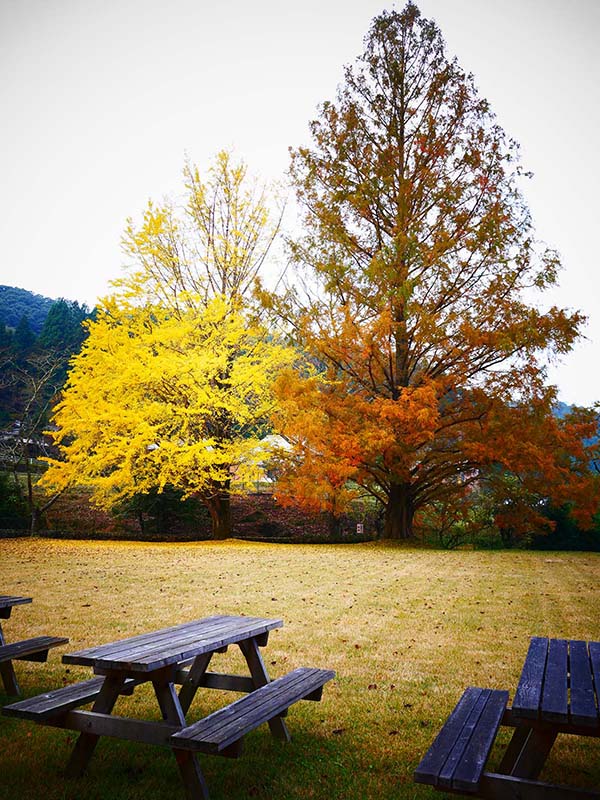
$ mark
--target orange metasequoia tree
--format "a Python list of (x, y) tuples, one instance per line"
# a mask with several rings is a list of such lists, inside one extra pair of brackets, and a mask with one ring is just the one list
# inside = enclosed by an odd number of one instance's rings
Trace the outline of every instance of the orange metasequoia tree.
[(290, 244), (299, 276), (284, 295), (265, 298), (288, 325), (296, 344), (308, 354), (306, 368), (280, 377), (277, 425), (294, 446), (279, 491), (329, 509), (334, 499), (366, 491), (384, 505), (386, 538), (411, 537), (415, 512), (431, 503), (448, 502), (481, 478), (491, 463), (544, 480), (549, 492), (584, 494), (591, 477), (585, 459), (564, 455), (579, 445), (582, 427), (552, 420), (553, 390), (545, 386), (544, 360), (570, 351), (584, 318), (578, 313), (543, 305), (537, 296), (556, 282), (559, 256), (535, 241), (529, 213), (521, 194), (517, 147), (496, 123), (486, 100), (479, 97), (472, 78), (446, 56), (441, 31), (409, 2), (402, 12), (385, 12), (373, 20), (362, 56), (348, 68), (335, 101), (323, 103), (311, 126), (312, 144), (292, 151), (291, 173), (304, 214), (303, 234)]

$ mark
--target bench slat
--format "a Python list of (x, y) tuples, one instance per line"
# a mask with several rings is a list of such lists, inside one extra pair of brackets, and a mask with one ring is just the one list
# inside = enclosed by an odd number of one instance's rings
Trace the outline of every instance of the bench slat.
[(7, 595), (0, 595), (0, 608), (5, 607), (21, 604), (31, 603), (33, 598), (19, 596)]
[(178, 748), (215, 754), (222, 751), (261, 724), (279, 715), (294, 703), (320, 690), (324, 684), (335, 676), (334, 671), (309, 668), (299, 668), (259, 688), (242, 698), (174, 734), (171, 738), (172, 745)]
[(571, 719), (578, 724), (593, 726), (598, 725), (598, 713), (596, 708), (590, 660), (585, 641), (570, 641), (569, 653), (570, 688), (571, 706)]
[[(19, 717), (39, 722), (46, 720), (54, 716), (65, 713), (81, 705), (95, 700), (101, 689), (105, 677), (96, 677), (91, 679), (70, 685), (5, 706), (1, 711), (8, 716)], [(133, 679), (126, 679), (125, 684), (125, 689), (132, 689), (137, 682)]]
[(489, 693), (486, 703), (468, 746), (454, 773), (452, 785), (452, 789), (469, 791), (478, 790), (480, 780), (499, 728), (508, 700), (508, 692), (493, 690)]
[(547, 656), (548, 646), (548, 639), (539, 637), (532, 637), (522, 671), (512, 707), (513, 713), (521, 717), (532, 718), (538, 718), (542, 692), (543, 678)]
[(600, 715), (600, 642), (588, 642), (591, 667), (593, 672), (596, 695), (596, 704)]
[(474, 792), (478, 790), (479, 782), (496, 735), (508, 700), (508, 692), (499, 690), (491, 690), (474, 687), (468, 687), (415, 771), (414, 781), (444, 788)]
[(28, 657), (34, 654), (47, 654), (49, 649), (60, 645), (67, 644), (70, 639), (62, 637), (39, 636), (29, 639), (9, 644), (0, 645), (0, 663), (11, 660), (39, 660), (37, 659), (28, 659)]
[(549, 645), (541, 707), (541, 718), (545, 720), (568, 723), (569, 719), (568, 710), (568, 685), (567, 681), (568, 671), (568, 645), (566, 640), (560, 639), (551, 639)]
[(318, 670), (296, 671), (268, 684), (269, 688), (252, 692), (233, 709), (234, 703), (216, 713), (211, 722), (202, 726), (204, 740), (214, 737), (219, 741), (236, 740), (241, 737), (239, 731), (247, 727), (251, 730), (276, 715), (286, 710), (293, 703), (316, 691), (325, 683), (324, 671)]
[(470, 712), (458, 734), (447, 757), (443, 767), (439, 772), (438, 781), (438, 785), (448, 788), (453, 787), (455, 771), (464, 757), (481, 717), (491, 691), (483, 689), (477, 698), (472, 704)]
[(439, 775), (442, 770), (458, 736), (466, 723), (474, 705), (480, 696), (483, 690), (476, 687), (468, 687), (464, 692), (453, 711), (441, 729), (436, 738), (421, 761), (414, 775), (415, 781), (432, 785), (437, 785)]

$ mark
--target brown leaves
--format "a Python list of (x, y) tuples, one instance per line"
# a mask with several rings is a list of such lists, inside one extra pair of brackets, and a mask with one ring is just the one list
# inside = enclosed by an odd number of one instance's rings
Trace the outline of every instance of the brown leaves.
[(310, 376), (290, 375), (277, 388), (281, 407), (275, 421), (294, 445), (293, 461), (283, 465), (282, 492), (313, 507), (341, 509), (363, 490), (398, 515), (399, 495), (404, 496), (402, 530), (409, 535), (414, 512), (439, 501), (460, 507), (472, 484), (494, 463), (518, 475), (535, 495), (545, 485), (556, 501), (583, 497), (589, 484), (579, 428), (554, 424), (543, 366), (547, 352), (566, 353), (578, 336), (584, 318), (577, 312), (543, 307), (531, 291), (553, 285), (559, 264), (556, 253), (538, 248), (529, 214), (518, 187), (518, 146), (507, 138), (469, 78), (454, 61), (446, 60), (441, 32), (410, 5), (403, 13), (385, 12), (373, 21), (362, 57), (349, 69), (335, 101), (323, 103), (319, 119), (311, 123), (312, 145), (293, 151), (292, 175), (305, 210), (305, 236), (294, 243), (293, 256), (307, 271), (309, 289), (299, 306), (293, 331), (316, 368)]

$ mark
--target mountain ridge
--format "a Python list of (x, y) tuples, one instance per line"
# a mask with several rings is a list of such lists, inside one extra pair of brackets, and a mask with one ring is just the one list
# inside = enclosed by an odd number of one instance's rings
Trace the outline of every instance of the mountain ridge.
[(13, 330), (17, 327), (23, 316), (27, 316), (31, 329), (37, 336), (40, 334), (49, 311), (55, 300), (25, 289), (0, 284), (0, 322)]

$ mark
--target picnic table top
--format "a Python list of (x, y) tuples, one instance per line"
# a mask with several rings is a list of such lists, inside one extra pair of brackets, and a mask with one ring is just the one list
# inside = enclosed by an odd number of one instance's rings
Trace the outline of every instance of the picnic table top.
[[(14, 606), (33, 602), (31, 597), (27, 597), (15, 596), (11, 595), (0, 595), (0, 619), (8, 619), (11, 615), (12, 609)], [(4, 643), (3, 642), (0, 628), (0, 644)]]
[(547, 723), (590, 727), (590, 735), (600, 735), (600, 642), (532, 637), (512, 706), (512, 715), (517, 718), (538, 720)]
[(32, 598), (28, 597), (15, 596), (9, 595), (0, 595), (0, 609), (11, 608), (16, 605), (24, 604), (32, 602)]
[(265, 634), (271, 630), (283, 626), (283, 620), (241, 616), (218, 615), (194, 620), (189, 622), (63, 655), (63, 663), (91, 666), (100, 671), (122, 670), (128, 672), (148, 673), (169, 666), (189, 661), (199, 655), (217, 650), (228, 645)]

